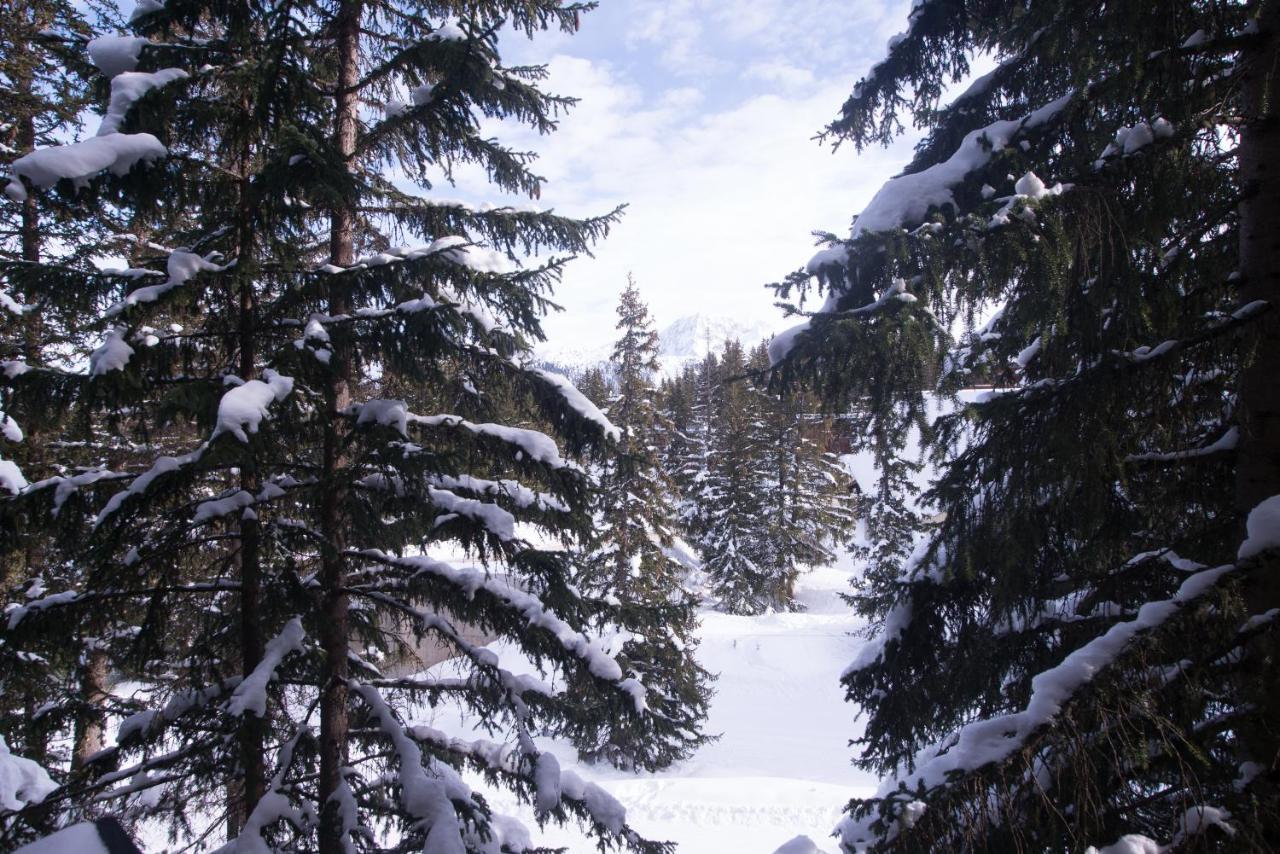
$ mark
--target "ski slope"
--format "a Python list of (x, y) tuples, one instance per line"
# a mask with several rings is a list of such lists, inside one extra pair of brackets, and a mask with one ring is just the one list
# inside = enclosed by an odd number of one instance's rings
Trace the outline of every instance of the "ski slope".
[[(800, 578), (796, 595), (807, 611), (746, 617), (704, 611), (701, 617), (699, 660), (718, 677), (706, 730), (721, 737), (686, 761), (656, 774), (620, 772), (605, 765), (581, 765), (571, 745), (552, 739), (538, 739), (540, 747), (553, 751), (563, 766), (604, 787), (627, 808), (627, 821), (647, 838), (676, 841), (682, 854), (729, 852), (769, 854), (801, 833), (808, 836), (823, 850), (834, 852), (838, 846), (828, 837), (849, 797), (872, 795), (877, 780), (851, 766), (849, 740), (862, 731), (837, 679), (863, 640), (852, 634), (861, 624), (838, 594), (847, 591), (851, 567), (845, 565), (811, 571)], [(540, 844), (564, 846), (573, 854), (595, 852), (595, 843), (573, 829), (548, 826), (534, 837)], [(486, 788), (478, 779), (469, 782), (484, 790), (497, 811), (520, 817), (531, 830), (537, 827), (530, 810), (505, 793)], [(475, 737), (466, 721), (442, 709), (424, 712), (423, 723)], [(494, 644), (504, 666), (520, 667), (520, 659)]]

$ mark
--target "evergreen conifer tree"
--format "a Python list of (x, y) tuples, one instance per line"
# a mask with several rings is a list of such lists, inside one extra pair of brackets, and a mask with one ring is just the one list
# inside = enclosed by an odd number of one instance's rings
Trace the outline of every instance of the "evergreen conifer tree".
[[(117, 223), (101, 205), (74, 219), (56, 198), (8, 193), (0, 195), (0, 356), (0, 376), (17, 370), (16, 365), (59, 365), (85, 343), (83, 320), (96, 309), (93, 289), (65, 289), (45, 265), (58, 264), (92, 270), (89, 258), (113, 251), (107, 240)], [(101, 22), (111, 17), (101, 5), (35, 0), (7, 5), (0, 46), (0, 171), (7, 174), (12, 161), (83, 130), (81, 113), (91, 104), (95, 71), (84, 49), (93, 33), (88, 17)], [(44, 764), (58, 777), (100, 745), (101, 715), (97, 702), (102, 696), (105, 652), (94, 638), (84, 638), (53, 661), (22, 655), (10, 648), (0, 653), (0, 705), (4, 719), (0, 727), (13, 749)], [(16, 494), (28, 485), (24, 472), (40, 470), (46, 458), (44, 438), (68, 426), (64, 411), (56, 406), (29, 407), (11, 398), (0, 384), (0, 495)], [(0, 520), (0, 539), (16, 545), (0, 559), (3, 590), (39, 593), (48, 556), (40, 544), (26, 538), (21, 528)], [(82, 449), (97, 443), (93, 430), (74, 425), (76, 444)], [(58, 749), (69, 734), (74, 736), (70, 755)]]
[[(780, 288), (784, 293), (816, 279), (828, 294), (820, 312), (776, 341), (771, 354), (783, 379), (808, 378), (833, 406), (861, 405), (882, 449), (902, 447), (932, 388), (944, 393), (994, 375), (1004, 388), (976, 395), (938, 424), (930, 446), (942, 473), (927, 497), (946, 515), (927, 542), (872, 581), (883, 626), (844, 675), (849, 698), (869, 714), (859, 764), (887, 775), (876, 797), (854, 802), (840, 832), (845, 850), (1152, 850), (1167, 845), (1204, 850), (1268, 850), (1280, 836), (1276, 677), (1280, 468), (1278, 416), (1280, 245), (1276, 241), (1280, 3), (984, 1), (932, 0), (914, 4), (907, 30), (856, 88), (826, 135), (859, 147), (891, 140), (908, 116), (928, 132), (904, 174), (888, 182), (855, 220), (849, 240), (834, 240)], [(998, 309), (998, 318), (946, 353), (944, 324)], [(965, 76), (978, 53), (994, 54), (998, 66), (944, 106), (943, 88)]]
[[(763, 425), (761, 470), (766, 474), (762, 481), (766, 512), (760, 523), (767, 536), (773, 574), (782, 590), (777, 607), (794, 607), (794, 583), (802, 568), (830, 564), (836, 557), (835, 549), (850, 535), (855, 521), (851, 480), (836, 456), (825, 450), (830, 424), (817, 412), (818, 400), (798, 387), (779, 393), (771, 390), (758, 380), (754, 390)], [(748, 364), (754, 378), (764, 377), (769, 366), (766, 344), (762, 343), (751, 352)]]
[(761, 396), (743, 380), (747, 372), (746, 356), (739, 341), (728, 341), (717, 364), (714, 415), (706, 422), (708, 435), (706, 474), (696, 498), (703, 521), (699, 544), (711, 592), (724, 610), (738, 614), (759, 614), (771, 608), (787, 608), (790, 603), (789, 591), (794, 577), (792, 567), (775, 562), (775, 532), (770, 528), (766, 494), (765, 461), (768, 451)]
[[(533, 734), (593, 725), (591, 714), (639, 727), (651, 713), (644, 686), (585, 633), (612, 606), (582, 596), (569, 585), (571, 554), (528, 544), (517, 526), (528, 525), (573, 542), (590, 526), (587, 478), (569, 460), (617, 432), (565, 379), (529, 366), (524, 358), (566, 256), (587, 250), (617, 215), (580, 220), (508, 207), (475, 208), (407, 190), (383, 177), (389, 163), (427, 189), (459, 162), (479, 165), (501, 191), (539, 195), (528, 157), (479, 133), (480, 116), (508, 117), (547, 133), (570, 100), (541, 92), (542, 68), (502, 66), (497, 30), (575, 29), (583, 5), (553, 1), (413, 4), (387, 0), (287, 3), (141, 2), (125, 34), (89, 46), (111, 92), (97, 136), (18, 157), (10, 166), (8, 196), (116, 205), (148, 239), (130, 250), (131, 269), (106, 277), (115, 291), (92, 325), (102, 342), (76, 364), (61, 367), (6, 361), (6, 396), (29, 408), (54, 399), (121, 440), (84, 461), (48, 459), (28, 485), (0, 506), (5, 525), (43, 543), (46, 585), (8, 609), (5, 647), (52, 662), (67, 653), (66, 625), (89, 627), (148, 689), (115, 705), (124, 717), (111, 746), (43, 802), (70, 815), (106, 807), (129, 821), (166, 821), (176, 839), (229, 837), (230, 850), (527, 850), (527, 831), (494, 811), (459, 773), (472, 768), (533, 804), (540, 817), (584, 819), (603, 844), (662, 851), (629, 830), (619, 804), (536, 749)], [(577, 684), (577, 697), (557, 696), (464, 638), (457, 621), (512, 640), (534, 663)], [(467, 672), (461, 678), (384, 676), (376, 662), (406, 656), (423, 636), (448, 645)], [(454, 703), (511, 742), (467, 741), (411, 722), (418, 709)], [(501, 400), (528, 400), (556, 437), (493, 421), (483, 382), (501, 389)], [(462, 391), (455, 411), (418, 414), (389, 393), (410, 383)], [(95, 278), (83, 266), (43, 265), (40, 273), (82, 293)], [(515, 262), (524, 252), (564, 253), (531, 268)]]
[(747, 355), (737, 341), (729, 341), (714, 368), (714, 416), (706, 421), (706, 472), (697, 491), (684, 499), (698, 508), (704, 526), (699, 540), (711, 590), (729, 612), (753, 614), (795, 608), (794, 584), (802, 568), (828, 563), (835, 557), (831, 547), (848, 534), (853, 522), (850, 482), (838, 460), (817, 444), (815, 427), (805, 407), (809, 398), (795, 387), (780, 395), (758, 380), (770, 365), (764, 344)]
[(665, 427), (660, 448), (660, 462), (662, 470), (676, 488), (677, 515), (682, 504), (680, 494), (688, 492), (684, 466), (692, 459), (696, 441), (694, 435), (694, 408), (697, 384), (697, 365), (686, 365), (678, 376), (665, 377), (659, 389), (658, 404)]
[(600, 595), (613, 594), (619, 601), (619, 618), (614, 625), (602, 624), (623, 638), (618, 650), (619, 662), (650, 688), (651, 715), (614, 722), (602, 713), (592, 726), (571, 732), (581, 754), (590, 759), (604, 759), (619, 767), (657, 769), (688, 756), (708, 739), (701, 731), (710, 695), (710, 675), (694, 660), (697, 599), (684, 587), (684, 568), (668, 554), (674, 530), (671, 515), (672, 486), (665, 478), (658, 459), (661, 425), (653, 382), (658, 341), (647, 307), (630, 275), (617, 307), (619, 334), (610, 359), (617, 383), (606, 412), (621, 434), (617, 451), (601, 464), (593, 548), (584, 563), (583, 586)]
[(688, 368), (682, 378), (689, 401), (687, 418), (678, 435), (681, 440), (669, 454), (673, 480), (680, 496), (677, 512), (682, 531), (698, 550), (702, 551), (709, 531), (711, 506), (708, 490), (719, 401), (720, 367), (716, 355), (709, 351), (699, 364)]
[(585, 370), (576, 385), (583, 395), (599, 408), (607, 407), (612, 394), (609, 380), (604, 370), (598, 366), (593, 366)]
[(608, 462), (601, 473), (601, 512), (597, 527), (603, 547), (595, 556), (590, 574), (599, 589), (629, 589), (643, 598), (654, 591), (665, 593), (678, 587), (677, 568), (662, 555), (661, 545), (671, 540), (664, 505), (669, 491), (655, 462), (659, 415), (656, 408), (653, 376), (657, 370), (657, 335), (631, 276), (617, 306), (619, 336), (610, 358), (617, 382), (606, 409), (610, 421), (621, 431), (619, 454)]

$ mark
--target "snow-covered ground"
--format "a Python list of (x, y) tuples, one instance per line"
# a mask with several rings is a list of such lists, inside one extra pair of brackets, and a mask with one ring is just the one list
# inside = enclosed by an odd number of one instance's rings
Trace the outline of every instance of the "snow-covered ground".
[[(876, 780), (852, 767), (849, 740), (861, 732), (852, 707), (844, 702), (838, 675), (854, 657), (863, 640), (852, 633), (861, 625), (838, 594), (847, 591), (851, 566), (846, 563), (802, 575), (797, 595), (807, 611), (746, 617), (703, 612), (698, 657), (718, 677), (707, 730), (722, 736), (688, 760), (658, 774), (632, 774), (597, 765), (580, 765), (570, 744), (542, 738), (539, 745), (554, 752), (563, 766), (604, 787), (626, 807), (628, 821), (647, 838), (676, 841), (682, 854), (711, 854), (728, 851), (769, 854), (799, 834), (806, 834), (827, 851), (837, 850), (829, 835), (849, 797), (873, 794)], [(566, 846), (572, 854), (595, 852), (594, 843), (573, 829), (549, 826), (535, 837), (544, 844)], [(532, 813), (502, 791), (487, 793), (496, 810), (521, 817), (533, 829)], [(470, 736), (468, 723), (441, 709), (420, 722)], [(519, 659), (494, 646), (506, 665), (520, 670)]]
[[(829, 835), (849, 798), (874, 794), (877, 780), (850, 765), (854, 750), (848, 743), (862, 732), (853, 707), (845, 702), (839, 676), (864, 642), (857, 632), (863, 625), (839, 595), (848, 591), (854, 562), (846, 555), (838, 565), (805, 572), (797, 582), (797, 597), (807, 610), (745, 618), (706, 610), (700, 616), (698, 659), (717, 677), (706, 731), (721, 736), (689, 759), (659, 773), (625, 773), (604, 765), (579, 765), (574, 748), (565, 741), (539, 737), (539, 747), (554, 753), (563, 768), (605, 788), (627, 809), (627, 821), (646, 838), (677, 842), (679, 854), (770, 854), (799, 835), (807, 835), (825, 853), (839, 850)], [(495, 811), (522, 819), (537, 844), (565, 847), (571, 854), (592, 854), (596, 843), (574, 826), (537, 828), (532, 809), (473, 775), (467, 781), (486, 796)], [(425, 706), (405, 718), (466, 738), (495, 738), (444, 703), (434, 710)], [(506, 643), (491, 644), (503, 667), (518, 673), (531, 672), (529, 663)], [(147, 827), (138, 839), (148, 853), (169, 850), (166, 831), (158, 827)], [(432, 673), (450, 674), (455, 665), (445, 660), (431, 669)], [(115, 689), (126, 694), (143, 689), (132, 682)]]

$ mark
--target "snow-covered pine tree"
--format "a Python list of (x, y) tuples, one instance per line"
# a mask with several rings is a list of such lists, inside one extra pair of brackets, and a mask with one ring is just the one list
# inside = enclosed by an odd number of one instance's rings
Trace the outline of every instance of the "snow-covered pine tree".
[(681, 380), (689, 400), (688, 414), (683, 423), (676, 421), (679, 439), (669, 455), (669, 470), (680, 497), (677, 509), (678, 520), (685, 537), (701, 552), (709, 529), (709, 515), (712, 509), (707, 492), (719, 400), (720, 372), (719, 363), (714, 353), (709, 351), (699, 363), (686, 369)]
[(829, 439), (830, 422), (818, 413), (818, 403), (814, 397), (797, 386), (780, 393), (769, 389), (759, 380), (768, 373), (769, 361), (766, 344), (761, 343), (749, 354), (748, 367), (756, 381), (752, 389), (763, 425), (762, 450), (764, 517), (772, 573), (780, 582), (781, 597), (777, 607), (794, 608), (794, 582), (803, 568), (830, 564), (836, 557), (835, 549), (851, 534), (855, 521), (851, 479), (836, 456), (826, 451), (825, 444)]
[[(662, 851), (634, 834), (614, 799), (559, 767), (532, 739), (602, 713), (620, 721), (648, 715), (644, 687), (585, 633), (608, 605), (580, 597), (569, 584), (570, 554), (526, 542), (526, 525), (571, 540), (589, 531), (588, 480), (547, 434), (488, 421), (482, 378), (493, 378), (511, 400), (529, 399), (572, 455), (599, 444), (615, 429), (563, 379), (526, 365), (527, 342), (538, 339), (547, 293), (568, 258), (602, 237), (616, 214), (581, 221), (521, 207), (476, 207), (433, 199), (428, 190), (458, 162), (480, 166), (501, 191), (539, 195), (528, 157), (479, 133), (480, 116), (507, 117), (548, 133), (568, 100), (541, 92), (542, 68), (502, 66), (497, 31), (574, 30), (584, 5), (552, 1), (411, 4), (390, 0), (219, 4), (177, 0), (139, 3), (128, 34), (95, 41), (88, 52), (111, 86), (99, 135), (14, 160), (7, 190), (12, 198), (111, 199), (146, 234), (94, 325), (103, 343), (71, 369), (8, 362), (6, 392), (32, 406), (52, 388), (74, 412), (127, 438), (126, 453), (103, 452), (77, 468), (50, 458), (32, 483), (0, 508), (79, 570), (8, 610), (5, 646), (35, 654), (61, 652), (69, 626), (93, 625), (146, 688), (120, 701), (116, 743), (43, 803), (69, 815), (105, 807), (129, 820), (166, 822), (179, 840), (215, 839), (226, 826), (231, 850), (415, 848), (431, 851), (529, 850), (529, 836), (461, 779), (466, 768), (532, 802), (540, 817), (584, 819), (603, 844)], [(560, 696), (463, 638), (458, 622), (510, 640), (540, 669), (574, 680), (580, 695)], [(462, 676), (391, 677), (375, 662), (404, 657), (426, 635), (452, 649)], [(453, 737), (411, 722), (427, 705), (454, 704), (502, 735), (502, 743)], [(383, 393), (404, 380), (470, 390), (452, 412), (419, 414)], [(101, 294), (84, 268), (58, 267), (62, 285)], [(427, 193), (384, 178), (392, 163)], [(551, 256), (532, 267), (516, 262), (525, 251)]]
[[(114, 223), (102, 206), (73, 219), (56, 198), (0, 194), (0, 366), (0, 376), (17, 369), (12, 365), (58, 365), (85, 343), (83, 319), (95, 308), (91, 290), (63, 288), (55, 265), (90, 267), (88, 258), (114, 248), (104, 242)], [(12, 161), (83, 130), (81, 113), (90, 105), (94, 70), (83, 48), (92, 33), (89, 16), (100, 22), (109, 17), (97, 3), (75, 4), (51, 0), (28, 0), (7, 5), (0, 36), (0, 172), (8, 174)], [(61, 774), (90, 748), (96, 749), (102, 719), (93, 701), (102, 693), (95, 677), (105, 669), (105, 653), (91, 640), (51, 660), (0, 647), (0, 727), (11, 748)], [(45, 462), (44, 438), (67, 426), (65, 410), (46, 400), (43, 406), (27, 407), (11, 398), (0, 383), (0, 495), (15, 494), (27, 485), (23, 472), (39, 470)], [(0, 539), (13, 545), (0, 560), (0, 590), (39, 591), (47, 556), (41, 544), (11, 519), (0, 519)], [(94, 437), (79, 425), (77, 445), (88, 446)], [(60, 748), (74, 734), (70, 756)]]
[(703, 528), (698, 544), (702, 556), (710, 592), (724, 610), (737, 614), (760, 614), (772, 608), (784, 609), (790, 607), (790, 589), (794, 574), (791, 568), (774, 561), (776, 531), (772, 529), (766, 493), (767, 458), (770, 452), (761, 395), (745, 381), (748, 365), (740, 342), (733, 340), (726, 342), (722, 355), (715, 363), (714, 410), (708, 424), (709, 437), (706, 474), (693, 500), (699, 503)]
[(604, 369), (599, 366), (591, 366), (585, 370), (575, 384), (579, 391), (595, 405), (600, 408), (606, 407), (612, 394), (610, 380), (606, 375)]
[(611, 422), (620, 430), (619, 453), (602, 467), (600, 478), (599, 518), (596, 525), (601, 547), (593, 556), (587, 576), (597, 590), (627, 590), (641, 599), (663, 596), (679, 586), (678, 567), (663, 556), (661, 546), (671, 540), (666, 511), (669, 488), (655, 462), (659, 415), (655, 406), (653, 378), (657, 370), (657, 335), (633, 278), (629, 276), (617, 307), (619, 336), (609, 357), (617, 383), (605, 409)]
[[(1280, 835), (1277, 793), (1277, 548), (1280, 544), (1279, 320), (1280, 246), (1275, 239), (1280, 125), (1274, 93), (1280, 81), (1280, 3), (1110, 2), (923, 0), (913, 6), (908, 28), (858, 86), (826, 133), (861, 147), (888, 141), (901, 130), (905, 112), (928, 132), (904, 174), (888, 182), (855, 220), (849, 239), (833, 241), (782, 288), (802, 286), (814, 275), (828, 292), (823, 310), (775, 343), (773, 357), (784, 376), (811, 376), (830, 399), (869, 401), (899, 415), (920, 411), (939, 354), (937, 324), (1000, 310), (984, 334), (969, 334), (938, 376), (944, 390), (964, 386), (979, 359), (983, 375), (1012, 377), (941, 421), (933, 447), (942, 471), (930, 497), (946, 515), (935, 534), (879, 587), (887, 610), (881, 632), (844, 674), (849, 697), (869, 714), (860, 764), (888, 775), (875, 798), (853, 802), (839, 833), (846, 850), (1163, 850), (1267, 850)], [(999, 63), (945, 106), (940, 97), (980, 53)], [(884, 420), (885, 445), (906, 441), (900, 421)]]
[(658, 339), (647, 308), (631, 275), (617, 306), (619, 334), (610, 359), (617, 386), (607, 405), (607, 416), (620, 432), (618, 448), (599, 465), (595, 531), (582, 571), (580, 585), (598, 596), (612, 595), (619, 601), (614, 614), (604, 615), (599, 628), (620, 637), (616, 658), (649, 689), (650, 714), (611, 721), (606, 709), (583, 718), (585, 724), (567, 731), (584, 758), (607, 761), (621, 768), (658, 769), (685, 758), (709, 739), (701, 732), (709, 700), (711, 675), (694, 659), (697, 600), (684, 586), (685, 569), (669, 554), (674, 526), (671, 512), (673, 489), (658, 461), (662, 427), (653, 380), (656, 371)]
[[(677, 493), (685, 493), (685, 465), (692, 457), (695, 445), (694, 428), (694, 406), (697, 384), (697, 365), (686, 365), (678, 375), (664, 377), (658, 391), (657, 401), (664, 428), (660, 449), (660, 464), (663, 472), (676, 488)], [(677, 517), (679, 514), (683, 499), (677, 494)]]

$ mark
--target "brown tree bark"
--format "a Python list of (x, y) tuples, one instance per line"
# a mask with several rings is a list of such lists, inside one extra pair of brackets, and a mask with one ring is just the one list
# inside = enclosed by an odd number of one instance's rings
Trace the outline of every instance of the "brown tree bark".
[[(39, 228), (39, 216), (36, 193), (29, 193), (21, 205), (20, 244), (22, 260), (32, 263), (40, 262), (42, 243)], [(25, 729), (25, 747), (28, 757), (44, 766), (48, 757), (47, 730), (34, 719), (35, 697), (28, 691), (24, 699), (27, 716)], [(23, 360), (30, 365), (42, 365), (40, 341), (40, 312), (30, 312), (22, 318)], [(17, 120), (16, 148), (22, 155), (35, 150), (36, 139), (34, 119), (28, 113)], [(24, 580), (34, 576), (42, 562), (41, 551), (33, 538), (28, 538), (22, 557), (22, 564), (14, 574)], [(29, 454), (40, 447), (36, 437), (41, 424), (28, 422), (25, 427), (27, 449)], [(28, 305), (36, 300), (37, 295), (29, 290), (22, 295)], [(20, 90), (29, 91), (30, 81), (20, 80), (17, 85)], [(6, 584), (12, 584), (15, 580), (5, 577)], [(38, 458), (28, 461), (38, 463)]]
[[(345, 492), (341, 483), (342, 469), (343, 411), (350, 404), (350, 350), (335, 336), (329, 379), (325, 391), (326, 414), (320, 518), (322, 545), (320, 580), (323, 600), (319, 635), (326, 662), (321, 691), (321, 717), (319, 802), (320, 810), (319, 851), (323, 854), (341, 854), (344, 850), (343, 826), (338, 804), (332, 797), (342, 784), (341, 770), (347, 763), (348, 713), (349, 600), (345, 587), (346, 518), (344, 514)], [(337, 83), (335, 144), (351, 169), (354, 165), (358, 127), (358, 84), (361, 7), (358, 0), (347, 0), (339, 5), (334, 23), (339, 74)], [(331, 211), (330, 263), (349, 267), (354, 261), (355, 199)], [(340, 277), (334, 277), (328, 308), (330, 315), (346, 314), (350, 306)]]
[(1276, 110), (1280, 89), (1280, 1), (1267, 0), (1259, 5), (1259, 40), (1242, 52), (1242, 91), (1246, 121), (1242, 131), (1239, 152), (1240, 177), (1245, 196), (1239, 207), (1241, 303), (1266, 300), (1272, 308), (1251, 327), (1246, 367), (1242, 379), (1239, 406), (1241, 440), (1238, 448), (1237, 507), (1245, 513), (1267, 498), (1280, 493), (1280, 111)]
[(80, 670), (80, 693), (84, 708), (76, 714), (72, 763), (72, 770), (78, 770), (84, 767), (90, 757), (104, 747), (105, 712), (103, 707), (107, 698), (108, 657), (104, 650), (93, 646), (85, 652), (85, 658)]

